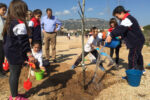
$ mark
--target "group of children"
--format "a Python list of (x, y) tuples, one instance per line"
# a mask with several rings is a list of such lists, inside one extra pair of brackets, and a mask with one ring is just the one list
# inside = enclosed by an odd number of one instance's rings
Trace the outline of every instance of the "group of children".
[[(95, 57), (97, 61), (98, 55), (98, 51), (96, 49), (101, 47), (102, 48), (105, 44), (106, 40), (105, 42), (106, 37), (110, 35), (110, 34), (113, 30), (114, 29), (118, 26), (118, 23), (116, 19), (115, 18), (111, 18), (109, 22), (110, 28), (108, 29), (108, 33), (106, 34), (105, 30), (101, 30), (99, 34), (98, 29), (97, 27), (92, 27), (90, 31), (88, 37), (89, 35), (89, 37), (86, 44), (85, 43), (85, 47), (84, 50), (85, 48), (84, 56), (88, 56), (86, 55), (90, 54), (89, 59), (90, 57), (91, 62), (93, 62), (92, 58), (93, 60)], [(116, 48), (111, 48), (110, 49), (110, 57), (113, 57), (114, 51), (114, 49), (115, 49), (116, 59), (116, 66), (118, 66), (119, 62), (119, 52), (121, 45), (121, 35), (115, 38), (120, 42), (119, 44)], [(78, 66), (82, 59), (82, 53), (77, 59), (74, 64), (75, 65), (71, 66), (71, 69), (73, 69)], [(104, 71), (104, 68), (101, 62), (99, 66), (100, 68), (100, 69)]]
[[(29, 61), (34, 63), (39, 62), (39, 66), (42, 70), (46, 70), (43, 66), (42, 59), (42, 53), (41, 49), (42, 47), (41, 32), (40, 19), (42, 14), (41, 10), (37, 9), (33, 11), (33, 15), (29, 12), (28, 18), (29, 16), (28, 21), (26, 19), (28, 8), (27, 4), (24, 1), (20, 0), (12, 0), (9, 6), (5, 24), (4, 25), (3, 16), (5, 15), (7, 7), (5, 4), (0, 3), (0, 33), (2, 33), (1, 39), (2, 37), (4, 38), (0, 40), (0, 54), (4, 54), (2, 50), (4, 49), (4, 53), (9, 63), (10, 67), (10, 76), (9, 80), (11, 95), (8, 100), (29, 100), (18, 93), (18, 84), (19, 78), (21, 71), (22, 66), (24, 62), (29, 60)], [(136, 69), (143, 70), (143, 58), (141, 53), (143, 46), (145, 40), (139, 25), (136, 19), (127, 12), (122, 6), (119, 6), (114, 9), (113, 14), (116, 17), (121, 21), (120, 25), (118, 25), (116, 20), (114, 18), (110, 20), (110, 29), (108, 30), (110, 34), (106, 38), (105, 42), (111, 42), (112, 39), (118, 37), (118, 39), (124, 39), (126, 43), (129, 50), (129, 54), (128, 58), (129, 62), (129, 69), (135, 68)], [(92, 34), (89, 38), (85, 46), (85, 52), (83, 52), (85, 56), (90, 53), (95, 56), (96, 60), (98, 56), (98, 53), (96, 49), (97, 49), (102, 41), (102, 34), (98, 34), (98, 28), (94, 27), (92, 29)], [(77, 66), (78, 66), (81, 61), (81, 56), (79, 56), (79, 57), (71, 68), (73, 69)], [(118, 63), (119, 59), (119, 48), (122, 46), (118, 46), (116, 49), (116, 63)], [(104, 68), (103, 67), (102, 63), (99, 64), (100, 68)], [(111, 51), (111, 57), (112, 55), (114, 50), (112, 48)], [(3, 65), (0, 65), (1, 69)]]
[[(129, 11), (126, 11), (123, 6), (119, 6), (115, 8), (113, 12), (113, 16), (115, 16), (120, 22), (119, 26), (115, 18), (111, 18), (109, 23), (110, 27), (108, 30), (108, 33), (106, 38), (105, 43), (109, 43), (113, 40), (111, 39), (118, 39), (116, 40), (120, 41), (120, 45), (119, 45), (115, 48), (116, 52), (116, 63), (118, 66), (119, 62), (119, 53), (121, 45), (121, 40), (124, 40), (126, 44), (128, 49), (129, 49), (128, 62), (128, 69), (135, 69), (139, 70), (144, 71), (143, 62), (142, 50), (145, 40), (144, 36), (137, 21), (134, 17), (129, 14)], [(95, 56), (96, 60), (97, 59), (98, 53), (96, 49), (99, 47), (100, 42), (103, 43), (100, 40), (103, 40), (102, 36), (98, 36), (101, 34), (99, 33), (98, 35), (97, 28), (95, 27), (93, 27), (89, 35), (90, 36), (85, 46), (84, 56), (85, 56), (90, 53)], [(77, 59), (73, 65), (72, 64), (71, 69), (73, 69), (78, 66), (82, 59), (81, 57), (82, 53)], [(114, 48), (110, 48), (110, 56), (112, 57), (114, 52)], [(101, 62), (100, 67), (103, 71), (104, 69)], [(102, 33), (101, 35), (103, 35)], [(99, 41), (98, 39), (99, 38)]]
[[(4, 54), (6, 58), (8, 60), (9, 64), (10, 75), (9, 80), (11, 95), (9, 98), (9, 100), (28, 100), (18, 93), (18, 84), (19, 78), (21, 71), (22, 65), (27, 61), (32, 62), (39, 66), (40, 69), (45, 71), (45, 67), (43, 66), (42, 57), (42, 49), (41, 30), (40, 19), (42, 14), (41, 10), (37, 9), (33, 11), (33, 15), (29, 16), (28, 20), (26, 20), (27, 16), (28, 7), (26, 3), (24, 1), (20, 0), (12, 0), (9, 6), (5, 24), (4, 25), (3, 16), (5, 15), (7, 7), (5, 4), (1, 3), (0, 4), (0, 23), (1, 27), (0, 31), (1, 35), (0, 38), (2, 38), (4, 39), (0, 41), (1, 42), (0, 49), (1, 50), (0, 55)], [(2, 61), (3, 63), (4, 55), (3, 58), (1, 57), (0, 61)], [(2, 63), (0, 66), (1, 70), (2, 68)], [(3, 52), (2, 50), (4, 50), (4, 53)]]

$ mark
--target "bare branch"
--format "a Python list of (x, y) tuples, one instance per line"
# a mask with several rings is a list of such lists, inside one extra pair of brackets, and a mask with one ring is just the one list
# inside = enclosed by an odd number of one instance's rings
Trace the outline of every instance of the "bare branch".
[(80, 12), (78, 10), (78, 13), (82, 21), (83, 23), (84, 21), (84, 20)]
[(83, 11), (80, 1), (78, 0), (78, 3), (82, 14), (82, 16), (84, 12)]

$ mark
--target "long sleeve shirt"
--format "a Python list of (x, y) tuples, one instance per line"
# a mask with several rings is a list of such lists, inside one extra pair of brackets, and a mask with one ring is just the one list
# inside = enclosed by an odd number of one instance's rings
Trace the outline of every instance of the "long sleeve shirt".
[(127, 13), (121, 21), (121, 24), (116, 27), (110, 34), (111, 37), (113, 38), (119, 36), (123, 36), (123, 40), (124, 39), (127, 46), (127, 48), (133, 48), (140, 47), (144, 44), (145, 40), (144, 36), (136, 19), (128, 13)]
[[(57, 31), (60, 30), (62, 24), (55, 16), (52, 16), (51, 18), (48, 18), (48, 16), (47, 15), (43, 17), (41, 21), (41, 28), (42, 28), (42, 31), (45, 30), (46, 32), (54, 32), (55, 30)], [(58, 25), (58, 26), (57, 25)], [(57, 26), (57, 27), (56, 27)]]
[(8, 30), (9, 30), (7, 34), (5, 34), (4, 39), (4, 52), (7, 59), (9, 63), (9, 64), (14, 65), (18, 65), (19, 63), (19, 65), (23, 64), (26, 59), (27, 61), (27, 55), (26, 57), (27, 52), (31, 51), (30, 44), (29, 45), (29, 40), (26, 28), (26, 25), (21, 21), (17, 20), (13, 20), (10, 22), (10, 26)]
[(3, 29), (4, 25), (4, 21), (2, 17), (0, 15), (0, 40), (2, 40), (3, 39), (2, 34)]
[(43, 66), (42, 57), (42, 50), (41, 50), (38, 52), (34, 52), (32, 48), (32, 53), (35, 59), (37, 59), (39, 63), (39, 67), (42, 67)]
[(32, 37), (32, 41), (42, 41), (41, 38), (41, 25), (39, 20), (37, 20), (34, 16), (29, 22), (28, 26), (29, 26), (32, 31), (32, 33), (30, 37), (31, 39)]

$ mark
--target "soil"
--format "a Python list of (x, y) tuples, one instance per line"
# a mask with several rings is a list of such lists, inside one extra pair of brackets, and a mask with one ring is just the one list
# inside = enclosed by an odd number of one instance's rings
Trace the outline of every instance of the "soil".
[[(86, 69), (84, 73), (80, 64), (75, 70), (70, 70), (71, 64), (72, 66), (74, 62), (78, 56), (81, 52), (81, 37), (75, 38), (77, 37), (71, 37), (71, 41), (66, 37), (59, 37), (58, 35), (57, 40), (57, 63), (50, 62), (50, 66), (46, 67), (46, 72), (44, 76), (44, 79), (37, 81), (34, 76), (30, 76), (30, 80), (32, 83), (32, 87), (29, 91), (25, 91), (23, 87), (23, 84), (27, 79), (29, 68), (27, 67), (23, 67), (22, 70), (19, 82), (19, 93), (25, 94), (26, 98), (27, 96), (29, 100), (150, 100), (149, 91), (150, 87), (149, 82), (150, 84), (150, 80), (149, 78), (150, 74), (149, 69), (146, 69), (146, 73), (142, 77), (141, 85), (138, 87), (133, 87), (129, 86), (125, 79), (123, 81), (121, 77), (125, 75), (125, 69), (127, 66), (127, 59), (128, 51), (124, 45), (122, 47), (120, 51), (120, 64), (118, 68), (117, 68), (113, 66), (106, 66), (108, 65), (107, 61), (104, 65), (106, 71), (102, 71), (98, 68), (96, 72), (97, 73), (95, 78), (96, 79), (92, 80), (93, 78), (96, 66), (95, 64), (91, 64), (89, 58), (88, 60), (88, 55), (85, 59), (86, 67)], [(4, 78), (6, 79), (1, 79), (0, 84), (0, 100), (8, 100), (9, 94), (10, 96), (9, 85), (9, 78)], [(143, 53), (145, 64), (146, 65), (147, 65), (150, 57), (149, 56), (150, 48), (145, 46), (144, 45)], [(106, 48), (105, 50), (108, 54), (109, 50), (109, 49)], [(9, 72), (7, 74), (9, 77)]]

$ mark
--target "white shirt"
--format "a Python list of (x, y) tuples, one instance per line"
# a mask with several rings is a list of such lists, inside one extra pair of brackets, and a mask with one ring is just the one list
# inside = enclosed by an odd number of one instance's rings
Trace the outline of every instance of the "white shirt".
[(68, 37), (70, 37), (70, 33), (68, 33)]
[(91, 46), (92, 43), (94, 46), (98, 46), (98, 41), (99, 43), (102, 38), (102, 34), (98, 33), (97, 37), (95, 38), (92, 36), (90, 36), (84, 48), (85, 50), (85, 52), (91, 52), (93, 50)]
[(37, 59), (39, 63), (39, 66), (43, 66), (42, 57), (42, 50), (41, 50), (38, 52), (34, 52), (32, 48), (32, 53), (35, 59)]
[(110, 32), (108, 32), (107, 35), (108, 37), (110, 34)]
[(2, 40), (3, 39), (2, 34), (3, 29), (4, 25), (4, 21), (2, 17), (0, 15), (0, 40)]

